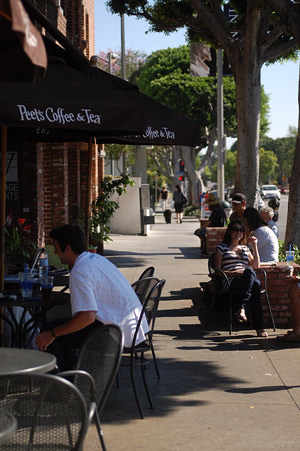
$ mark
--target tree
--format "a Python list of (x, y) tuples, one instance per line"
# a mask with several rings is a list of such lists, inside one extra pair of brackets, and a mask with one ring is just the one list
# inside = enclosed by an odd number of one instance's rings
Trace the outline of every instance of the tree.
[[(117, 162), (117, 167), (120, 174), (123, 172), (123, 168), (119, 168), (118, 164), (122, 155), (125, 155), (125, 160), (124, 165), (126, 169), (134, 163), (136, 155), (136, 146), (132, 145), (112, 144), (106, 144), (105, 149), (106, 155), (109, 159)], [(125, 56), (125, 69), (127, 78), (130, 82), (134, 83), (145, 62), (146, 54), (138, 50), (127, 49)], [(113, 75), (121, 77), (121, 67), (120, 63), (121, 55), (121, 51), (119, 50), (113, 52), (110, 48), (106, 51), (100, 51), (98, 55), (99, 57), (96, 65), (103, 70), (108, 71), (110, 70)], [(109, 66), (109, 59), (111, 62), (111, 69)], [(109, 54), (112, 54), (111, 59), (109, 58)]]
[(278, 164), (276, 168), (276, 172), (274, 177), (277, 181), (278, 184), (284, 184), (283, 180), (290, 180), (295, 148), (297, 131), (291, 129), (289, 136), (281, 138), (274, 139), (267, 137), (260, 140), (260, 147), (273, 152), (276, 156)]
[(276, 169), (278, 165), (277, 160), (277, 158), (273, 151), (269, 150), (264, 150), (266, 149), (262, 148), (260, 150), (260, 172), (259, 176), (261, 184), (266, 183), (270, 183), (276, 176)]
[[(270, 1), (260, 0), (236, 0), (231, 2), (232, 14), (228, 18), (228, 13), (222, 9), (225, 2), (218, 0), (181, 0), (168, 1), (156, 0), (152, 1), (142, 0), (111, 0), (106, 3), (112, 12), (144, 17), (150, 24), (151, 30), (170, 32), (182, 27), (187, 27), (189, 40), (206, 42), (216, 48), (223, 48), (231, 66), (236, 85), (237, 123), (238, 149), (235, 182), (236, 189), (246, 193), (249, 205), (254, 205), (255, 198), (258, 185), (259, 165), (259, 142), (261, 90), (260, 73), (262, 65), (268, 61), (273, 61), (278, 58), (289, 55), (298, 48), (299, 42), (295, 39), (296, 33), (300, 34), (299, 30), (292, 29), (286, 19), (286, 10), (275, 10)], [(283, 6), (293, 6), (293, 12), (297, 10), (298, 18), (300, 9), (292, 0), (273, 0)], [(290, 16), (293, 21), (294, 16)]]
[[(189, 74), (190, 60), (189, 46), (181, 46), (177, 48), (170, 48), (152, 53), (148, 58), (137, 80), (138, 86), (145, 94), (166, 105), (172, 109), (198, 122), (201, 130), (202, 140), (201, 145), (197, 148), (186, 147), (176, 148), (176, 159), (184, 159), (187, 176), (189, 181), (189, 191), (196, 206), (198, 195), (204, 191), (202, 175), (206, 166), (209, 162), (212, 154), (216, 137), (217, 117), (217, 86), (215, 77), (194, 77)], [(224, 128), (226, 135), (235, 136), (237, 128), (236, 118), (235, 85), (232, 77), (224, 77)], [(262, 98), (262, 115), (263, 134), (268, 130), (268, 97), (263, 91)], [(201, 164), (197, 168), (196, 159), (199, 152), (207, 146), (207, 153), (201, 157)], [(169, 178), (173, 185), (176, 184), (176, 169), (169, 172)], [(162, 156), (162, 152), (152, 154), (155, 159)]]
[[(125, 69), (126, 77), (130, 82), (134, 82), (145, 62), (147, 54), (138, 50), (128, 49), (125, 55)], [(97, 65), (103, 70), (109, 71), (109, 54), (111, 54), (111, 73), (116, 76), (121, 77), (121, 50), (113, 51), (107, 48), (107, 51), (100, 51), (98, 55), (99, 57)]]

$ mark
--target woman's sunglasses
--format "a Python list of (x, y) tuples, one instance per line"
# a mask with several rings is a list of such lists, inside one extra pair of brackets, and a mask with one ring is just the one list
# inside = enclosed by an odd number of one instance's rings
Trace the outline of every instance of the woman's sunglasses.
[(231, 230), (237, 232), (245, 232), (245, 229), (244, 228), (232, 227)]

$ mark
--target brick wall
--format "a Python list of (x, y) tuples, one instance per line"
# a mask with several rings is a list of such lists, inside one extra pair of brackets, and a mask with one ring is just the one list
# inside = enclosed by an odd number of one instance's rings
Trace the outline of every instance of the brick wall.
[(67, 19), (67, 35), (71, 42), (83, 51), (87, 58), (90, 58), (95, 52), (94, 13), (94, 0), (62, 0), (61, 2), (64, 13)]
[(207, 253), (208, 256), (214, 253), (218, 244), (223, 241), (223, 237), (227, 228), (225, 227), (215, 228), (211, 227), (207, 227), (206, 229), (207, 233), (206, 239)]
[[(266, 286), (268, 291), (269, 299), (275, 323), (279, 327), (287, 327), (291, 324), (292, 314), (290, 305), (290, 301), (288, 297), (287, 286), (285, 279), (288, 272), (286, 262), (278, 262), (276, 266), (262, 267), (266, 272), (267, 278), (267, 282)], [(270, 318), (267, 305), (264, 296), (262, 296), (262, 302), (265, 320), (266, 324), (270, 325)], [(300, 271), (300, 265), (294, 265), (294, 274), (298, 274)], [(258, 271), (259, 278), (262, 283), (262, 274)]]

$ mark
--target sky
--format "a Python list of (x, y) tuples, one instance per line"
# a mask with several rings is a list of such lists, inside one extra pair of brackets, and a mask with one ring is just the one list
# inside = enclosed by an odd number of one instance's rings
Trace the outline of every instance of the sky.
[[(264, 87), (265, 91), (269, 96), (270, 112), (270, 129), (267, 136), (275, 139), (287, 136), (289, 126), (298, 127), (298, 94), (299, 72), (299, 63), (288, 62), (283, 64), (277, 63), (271, 66), (263, 66), (261, 73), (261, 82)], [(142, 19), (138, 20), (133, 17), (125, 16), (124, 37), (125, 35), (125, 51), (130, 49), (142, 51), (148, 55), (155, 51), (169, 47), (173, 48), (186, 44), (184, 29), (167, 36), (162, 33), (146, 33), (149, 27), (146, 21)], [(95, 0), (95, 53), (110, 50), (115, 51), (120, 50), (121, 44), (121, 36), (120, 17), (117, 15), (113, 15), (107, 11), (105, 4), (105, 0)]]

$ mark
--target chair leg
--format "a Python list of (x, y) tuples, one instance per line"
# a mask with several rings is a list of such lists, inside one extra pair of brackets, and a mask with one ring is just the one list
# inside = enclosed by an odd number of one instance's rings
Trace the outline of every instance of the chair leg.
[(269, 313), (271, 320), (274, 332), (276, 332), (276, 329), (274, 320), (271, 307), (270, 305), (269, 298), (267, 291), (264, 292), (268, 307)]
[(229, 335), (233, 334), (232, 333), (232, 296), (230, 292), (229, 294)]
[(130, 360), (130, 369), (131, 381), (134, 394), (135, 398), (140, 414), (141, 419), (144, 419), (145, 417), (141, 404), (139, 398), (136, 387), (134, 371), (134, 363), (133, 359), (135, 358), (132, 353)]
[(152, 341), (152, 337), (150, 340), (150, 345), (153, 359), (156, 371), (157, 377), (157, 379), (160, 379), (160, 374), (157, 361), (153, 345)]
[(204, 330), (207, 330), (208, 323), (214, 306), (216, 297), (216, 293), (214, 293), (212, 298), (210, 308), (206, 319), (204, 323)]
[(151, 397), (148, 387), (146, 379), (145, 370), (145, 360), (143, 352), (141, 355), (141, 367), (142, 377), (145, 389), (149, 403), (151, 409), (153, 409), (154, 408)]
[(100, 441), (101, 445), (103, 451), (106, 451), (106, 447), (105, 444), (102, 430), (99, 415), (97, 409), (95, 411), (95, 415), (94, 415), (96, 426)]

